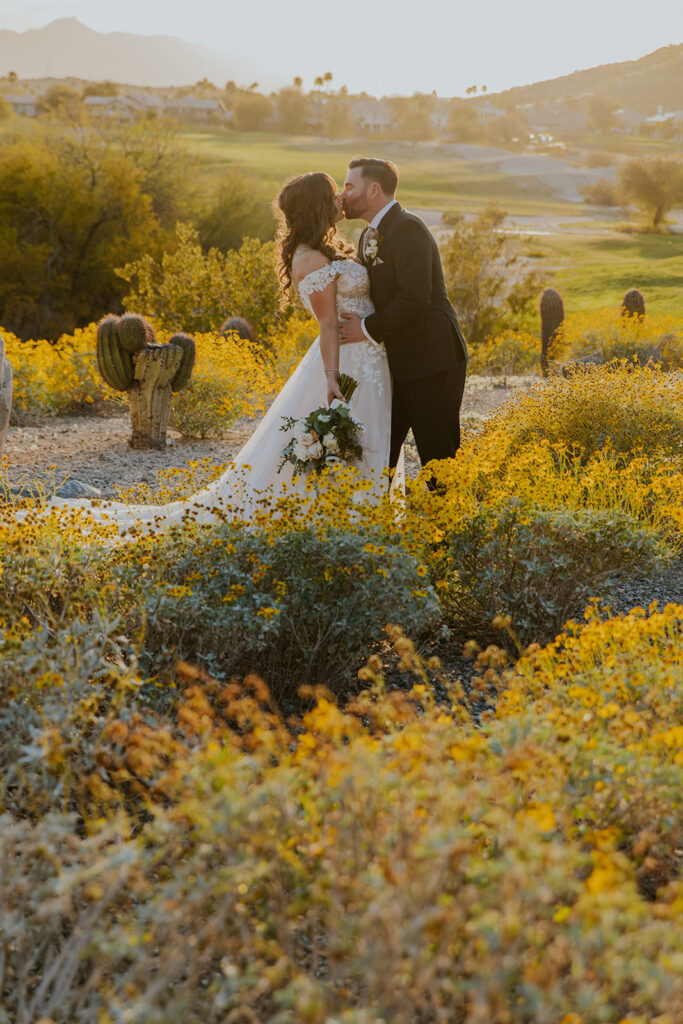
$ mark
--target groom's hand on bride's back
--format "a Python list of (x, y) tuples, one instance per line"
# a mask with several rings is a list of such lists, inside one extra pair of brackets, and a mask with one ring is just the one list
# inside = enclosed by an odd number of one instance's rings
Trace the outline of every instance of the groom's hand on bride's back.
[(355, 315), (341, 313), (339, 323), (339, 332), (340, 344), (348, 344), (367, 340), (367, 336), (363, 333), (361, 318)]

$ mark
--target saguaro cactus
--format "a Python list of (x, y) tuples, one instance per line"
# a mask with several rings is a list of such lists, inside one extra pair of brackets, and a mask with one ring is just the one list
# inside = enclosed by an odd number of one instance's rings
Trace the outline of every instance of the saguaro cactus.
[(636, 316), (645, 317), (645, 304), (643, 295), (639, 290), (634, 288), (627, 291), (623, 297), (621, 307), (621, 312), (622, 316)]
[(544, 377), (548, 375), (548, 363), (550, 346), (564, 320), (564, 308), (562, 298), (558, 291), (553, 288), (546, 288), (541, 295), (540, 304), (541, 330), (541, 368)]
[(156, 343), (152, 326), (140, 316), (129, 314), (123, 317), (107, 316), (99, 323), (97, 331), (97, 363), (102, 376), (111, 387), (128, 392), (132, 431), (130, 442), (131, 448), (165, 448), (172, 393), (189, 382), (195, 359), (195, 344), (191, 336), (184, 334), (175, 335), (167, 345)]

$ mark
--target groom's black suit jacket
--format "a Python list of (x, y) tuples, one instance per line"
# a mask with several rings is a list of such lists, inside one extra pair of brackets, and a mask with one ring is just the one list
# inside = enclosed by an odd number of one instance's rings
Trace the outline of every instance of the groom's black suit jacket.
[[(435, 239), (425, 224), (417, 216), (408, 213), (397, 202), (383, 217), (379, 225), (377, 257), (363, 261), (368, 269), (371, 297), (376, 311), (365, 319), (366, 329), (373, 339), (385, 344), (390, 368), (396, 381), (401, 383), (422, 379), (467, 362), (467, 347), (455, 312), (447, 296), (439, 252)], [(362, 260), (364, 231), (358, 244)]]

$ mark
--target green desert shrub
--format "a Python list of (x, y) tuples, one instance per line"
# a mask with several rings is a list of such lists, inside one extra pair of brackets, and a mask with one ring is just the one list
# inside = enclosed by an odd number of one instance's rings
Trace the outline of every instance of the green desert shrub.
[(537, 372), (540, 364), (540, 344), (537, 338), (528, 333), (516, 331), (506, 331), (487, 340), (472, 348), (468, 365), (468, 372), (495, 375), (519, 375)]
[(252, 707), (250, 748), (212, 739), (185, 765), (181, 803), (159, 810), (136, 838), (125, 823), (93, 824), (90, 835), (68, 835), (77, 822), (52, 814), (36, 826), (5, 816), (0, 831), (3, 913), (0, 930), (7, 954), (2, 1007), (13, 1024), (33, 1024), (40, 1013), (75, 1024), (176, 1020), (221, 1024), (235, 1007), (246, 1020), (412, 1024), (416, 1021), (466, 1021), (475, 1003), (482, 1019), (494, 1022), (676, 1020), (681, 996), (682, 939), (679, 924), (683, 893), (675, 862), (680, 844), (681, 772), (681, 607), (659, 613), (589, 623), (548, 648), (529, 654), (504, 676), (497, 714), (478, 725), (469, 720), (455, 686), (450, 699), (437, 707), (423, 678), (427, 669), (405, 637), (393, 635), (414, 687), (401, 693), (388, 691), (379, 657), (365, 668), (371, 687), (344, 711), (321, 695), (283, 746), (274, 738), (267, 715)]
[(604, 362), (616, 359), (625, 359), (643, 366), (652, 361), (667, 369), (683, 367), (683, 327), (680, 320), (674, 317), (624, 316), (621, 308), (590, 313), (578, 313), (569, 315), (559, 331), (551, 353), (552, 358), (568, 361), (597, 353)]
[(225, 253), (214, 247), (205, 253), (200, 244), (197, 231), (188, 224), (178, 223), (175, 249), (166, 251), (159, 260), (148, 254), (116, 271), (131, 287), (123, 301), (127, 308), (141, 310), (162, 328), (174, 331), (182, 330), (192, 334), (217, 332), (227, 317), (238, 315), (247, 319), (254, 327), (257, 337), (266, 338), (278, 324), (281, 301), (281, 289), (276, 270), (275, 248), (272, 242), (263, 243), (253, 238), (245, 238), (240, 248)]
[(456, 524), (434, 572), (441, 578), (440, 595), (445, 618), (462, 636), (484, 640), (505, 637), (505, 626), (498, 617), (511, 618), (514, 633), (522, 644), (550, 642), (572, 615), (580, 614), (590, 598), (599, 591), (605, 597), (605, 579), (619, 570), (651, 570), (667, 552), (657, 533), (619, 510), (544, 508), (530, 501), (511, 498), (495, 506), (483, 506)]
[[(397, 542), (332, 527), (320, 532), (308, 527), (278, 534), (222, 525), (190, 540), (176, 536), (174, 543), (145, 563), (144, 591), (139, 594), (145, 625), (145, 662), (158, 671), (178, 658), (197, 663), (217, 677), (259, 671), (276, 693), (295, 693), (300, 684), (324, 684), (334, 689), (353, 678), (361, 660), (388, 622), (409, 623), (416, 632), (435, 619), (438, 607), (430, 586), (425, 586), (424, 567)], [(122, 569), (124, 581), (134, 588), (139, 569), (133, 556)]]
[(83, 812), (82, 787), (84, 775), (99, 771), (107, 724), (137, 693), (134, 652), (128, 639), (119, 634), (120, 622), (93, 614), (91, 622), (74, 619), (57, 630), (45, 627), (32, 629), (25, 623), (0, 632), (0, 809), (35, 818), (51, 810)]
[(72, 527), (78, 520), (77, 514), (64, 516), (55, 529), (47, 522), (41, 522), (39, 513), (29, 516), (18, 529), (10, 527), (4, 532), (0, 549), (0, 623), (16, 625), (20, 619), (28, 623), (58, 628), (75, 618), (84, 617), (98, 607), (105, 607), (113, 600), (110, 589), (102, 589), (98, 571), (100, 556), (96, 544), (90, 543)]
[(504, 408), (490, 424), (489, 430), (494, 431), (508, 452), (515, 451), (529, 442), (544, 439), (552, 444), (559, 443), (580, 448), (586, 460), (593, 452), (609, 449), (627, 455), (637, 449), (675, 459), (683, 457), (683, 378), (650, 366), (641, 368), (623, 362), (602, 367), (590, 367), (590, 372), (580, 373), (570, 378), (552, 377)]
[(104, 1019), (106, 1002), (98, 982), (104, 964), (110, 961), (103, 947), (99, 960), (88, 953), (99, 932), (104, 937), (116, 906), (128, 901), (136, 873), (136, 852), (112, 826), (86, 837), (76, 835), (77, 816), (51, 812), (36, 824), (5, 814), (0, 817), (0, 861), (4, 867), (0, 878), (2, 909), (0, 916), (0, 945), (3, 967), (0, 992), (0, 1020), (5, 1024), (24, 1024), (52, 1020), (77, 1024)]

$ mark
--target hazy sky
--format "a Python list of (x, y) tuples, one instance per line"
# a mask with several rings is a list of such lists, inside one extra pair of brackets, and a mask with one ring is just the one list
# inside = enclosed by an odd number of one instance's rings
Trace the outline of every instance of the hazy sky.
[(683, 42), (683, 2), (674, 0), (572, 0), (563, 5), (542, 0), (359, 0), (336, 3), (326, 0), (150, 0), (47, 0), (0, 0), (0, 28), (18, 31), (41, 27), (56, 18), (74, 16), (95, 30), (171, 35), (210, 46), (247, 62), (262, 87), (276, 88), (300, 74), (309, 88), (315, 75), (332, 71), (336, 88), (345, 83), (353, 92), (365, 89), (375, 95), (435, 90), (441, 95), (462, 95), (468, 86), (484, 84), (492, 91), (567, 74), (579, 68), (637, 58), (660, 47)]

